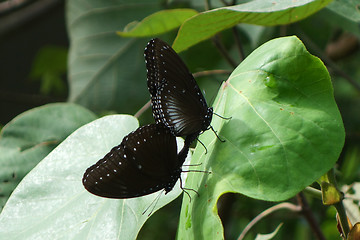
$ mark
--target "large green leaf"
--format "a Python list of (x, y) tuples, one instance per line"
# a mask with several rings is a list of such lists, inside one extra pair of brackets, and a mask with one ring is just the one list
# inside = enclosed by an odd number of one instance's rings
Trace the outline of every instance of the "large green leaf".
[(335, 164), (344, 143), (344, 129), (341, 117), (334, 99), (332, 86), (328, 72), (320, 60), (308, 53), (301, 41), (295, 37), (286, 37), (270, 41), (259, 47), (240, 64), (223, 85), (215, 102), (214, 111), (226, 117), (232, 116), (232, 120), (223, 120), (215, 116), (212, 125), (226, 142), (219, 142), (211, 131), (205, 132), (200, 139), (207, 147), (209, 153), (205, 154), (202, 146), (197, 147), (193, 156), (194, 163), (200, 163), (213, 174), (190, 174), (186, 184), (187, 188), (197, 189), (201, 197), (195, 197), (191, 203), (184, 197), (178, 235), (179, 239), (223, 239), (223, 231), (216, 207), (217, 199), (226, 192), (236, 192), (254, 198), (270, 201), (280, 201), (290, 198), (324, 174)]
[(152, 36), (170, 31), (178, 27), (187, 19), (197, 14), (197, 11), (190, 9), (171, 9), (169, 10), (163, 10), (155, 13), (145, 18), (141, 22), (135, 23), (130, 23), (123, 32), (117, 32), (120, 36), (127, 37), (141, 37)]
[(326, 11), (327, 10), (333, 14), (330, 17), (330, 18), (326, 20), (331, 22), (335, 25), (340, 26), (347, 31), (357, 35), (359, 38), (360, 34), (360, 30), (359, 28), (360, 20), (359, 1), (357, 0), (335, 0), (326, 7)]
[(359, 6), (359, 1), (357, 0), (335, 0), (326, 7), (328, 8), (340, 15), (356, 23), (359, 23), (360, 21)]
[(307, 0), (299, 1), (277, 0), (269, 1), (255, 0), (246, 3), (229, 7), (225, 7), (212, 10), (201, 13), (187, 20), (181, 27), (173, 46), (176, 52), (179, 52), (184, 50), (199, 42), (209, 38), (220, 31), (230, 28), (240, 23), (244, 23), (269, 26), (288, 24), (303, 19), (325, 7), (331, 0)]
[(11, 193), (24, 176), (62, 141), (75, 130), (81, 126), (97, 118), (93, 113), (82, 107), (77, 105), (66, 103), (60, 103), (58, 104), (50, 104), (29, 110), (18, 116), (11, 121), (2, 129), (0, 137), (0, 199), (1, 201), (0, 206), (2, 207)]
[[(133, 117), (126, 115), (112, 115), (94, 121), (82, 127), (71, 135), (53, 151), (26, 176), (16, 189), (5, 206), (0, 217), (0, 239), (77, 239), (135, 239), (139, 230), (148, 217), (149, 212), (142, 214), (145, 209), (150, 206), (153, 200), (159, 196), (159, 192), (142, 197), (122, 200), (102, 198), (91, 194), (84, 189), (81, 180), (86, 169), (100, 159), (113, 147), (119, 144), (124, 136), (138, 127), (138, 121)], [(178, 182), (174, 189), (166, 195), (162, 194), (153, 212), (174, 199), (182, 192)]]
[(146, 43), (146, 39), (139, 39), (121, 38), (116, 33), (119, 29), (123, 29), (128, 23), (140, 20), (159, 9), (158, 3), (150, 0), (132, 1), (116, 0), (108, 1), (88, 0), (86, 1), (78, 0), (67, 1), (67, 26), (71, 44), (68, 64), (70, 93), (69, 100), (83, 105), (93, 110), (99, 111), (107, 109), (118, 110), (122, 112), (130, 112), (140, 108), (143, 103), (147, 101), (148, 97), (146, 86), (146, 74), (143, 53)]

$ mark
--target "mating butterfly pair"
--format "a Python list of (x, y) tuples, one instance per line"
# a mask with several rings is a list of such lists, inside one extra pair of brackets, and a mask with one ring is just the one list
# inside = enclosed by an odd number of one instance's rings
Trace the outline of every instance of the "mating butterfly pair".
[[(147, 125), (139, 128), (125, 137), (119, 145), (115, 147), (106, 155), (94, 165), (87, 169), (83, 177), (83, 184), (88, 191), (99, 196), (111, 198), (129, 198), (143, 196), (164, 189), (166, 194), (172, 189), (180, 177), (182, 165), (187, 155), (191, 142), (196, 139), (201, 132), (209, 128), (213, 113), (213, 109), (208, 107), (204, 98), (195, 80), (184, 63), (172, 48), (166, 43), (159, 39), (152, 39), (147, 45), (144, 53), (147, 71), (147, 82), (151, 97), (153, 114), (156, 124)], [(176, 136), (186, 136), (183, 149), (177, 154)]]

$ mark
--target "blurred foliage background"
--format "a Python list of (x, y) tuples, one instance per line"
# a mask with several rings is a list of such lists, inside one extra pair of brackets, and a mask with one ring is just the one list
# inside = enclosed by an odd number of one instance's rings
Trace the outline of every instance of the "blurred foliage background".
[[(15, 117), (27, 110), (53, 102), (66, 102), (69, 98), (69, 84), (67, 68), (69, 45), (69, 36), (66, 27), (66, 2), (59, 0), (15, 0), (13, 1), (0, 1), (0, 110), (0, 127), (2, 127)], [(340, 185), (353, 183), (359, 180), (360, 168), (360, 56), (359, 46), (360, 30), (360, 3), (353, 0), (344, 5), (344, 1), (336, 1), (307, 19), (285, 26), (267, 27), (239, 24), (237, 28), (245, 57), (261, 44), (269, 40), (280, 36), (295, 35), (301, 39), (311, 53), (321, 58), (331, 74), (336, 101), (342, 115), (346, 131), (346, 143), (338, 163)], [(224, 224), (226, 239), (235, 239), (248, 222), (273, 204), (268, 202), (256, 201), (237, 194), (225, 194), (219, 201), (219, 214)], [(127, 79), (132, 84), (128, 94), (132, 104), (109, 104), (106, 108), (90, 107), (98, 116), (114, 112), (134, 114), (146, 103), (149, 98), (145, 83), (146, 77), (145, 64), (142, 59), (143, 47), (136, 52), (138, 71), (136, 77)], [(154, 215), (145, 225), (139, 235), (139, 239), (173, 239), (176, 234), (181, 199), (177, 199)], [(253, 232), (271, 233), (281, 221), (287, 223), (278, 234), (278, 239), (288, 239), (287, 237), (294, 236), (298, 239), (315, 239), (306, 222), (296, 214), (283, 210), (272, 215), (255, 226)], [(193, 73), (216, 68), (232, 71), (232, 67), (224, 61), (211, 40), (207, 40), (180, 54)], [(335, 209), (324, 207), (318, 200), (309, 203), (327, 239), (340, 239), (336, 229)], [(211, 103), (222, 81), (226, 80), (227, 75), (215, 75), (197, 78), (200, 88), (204, 90), (207, 100)], [(198, 7), (199, 12), (204, 10), (201, 1), (170, 1), (170, 3), (161, 2), (158, 7), (140, 13), (145, 16), (159, 8)], [(242, 59), (238, 56), (232, 30), (227, 30), (220, 33), (221, 42), (238, 64)], [(148, 109), (140, 118), (141, 124), (152, 122), (151, 113)], [(176, 35), (176, 30), (160, 38), (171, 42)], [(139, 46), (144, 46), (149, 39), (140, 39)], [(213, 1), (214, 6), (222, 6), (221, 1)], [(250, 234), (247, 239), (253, 239), (255, 235)], [(356, 11), (345, 7), (355, 7)]]

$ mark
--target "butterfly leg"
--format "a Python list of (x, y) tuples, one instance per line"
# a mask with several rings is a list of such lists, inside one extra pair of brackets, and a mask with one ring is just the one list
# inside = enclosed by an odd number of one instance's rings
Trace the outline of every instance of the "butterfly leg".
[(199, 137), (196, 138), (199, 143), (205, 148), (205, 154), (207, 154), (207, 149), (205, 145), (197, 138)]
[(214, 112), (213, 113), (213, 114), (225, 120), (229, 120), (233, 118), (231, 117), (227, 118), (220, 115)]
[(210, 126), (211, 130), (213, 131), (216, 136), (221, 142), (225, 142), (225, 140), (222, 140), (218, 135), (211, 125)]

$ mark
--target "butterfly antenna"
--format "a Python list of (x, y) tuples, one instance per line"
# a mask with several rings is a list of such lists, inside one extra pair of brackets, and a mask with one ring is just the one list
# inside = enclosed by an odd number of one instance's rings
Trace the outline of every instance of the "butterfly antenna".
[(231, 117), (227, 118), (220, 115), (214, 112), (213, 113), (213, 114), (225, 120), (229, 120), (233, 118)]
[(213, 172), (209, 171), (197, 170), (186, 170), (181, 172), (198, 172), (211, 174)]
[(164, 191), (164, 188), (158, 195), (150, 204), (143, 212), (142, 215), (144, 215), (153, 204), (153, 207), (149, 214), (148, 213), (148, 218), (151, 215), (155, 208), (160, 198), (160, 197)]
[(192, 164), (186, 165), (188, 164), (183, 164), (183, 166), (201, 166), (203, 164), (201, 163), (197, 164)]
[(218, 135), (211, 125), (210, 126), (211, 130), (213, 131), (216, 136), (221, 142), (225, 142), (225, 140), (222, 140)]
[(190, 199), (190, 203), (191, 202), (191, 198), (190, 195), (186, 190), (195, 192), (198, 196), (200, 196), (198, 192), (196, 190), (189, 188), (182, 188), (183, 191), (187, 194)]
[(204, 147), (206, 152), (204, 153), (207, 154), (207, 149), (205, 145), (198, 139), (198, 136), (196, 139), (199, 143), (200, 141), (200, 144)]
[(183, 191), (184, 192), (188, 195), (189, 199), (189, 201), (190, 203), (192, 199), (190, 195), (187, 191), (191, 191), (195, 192), (198, 196), (200, 196), (198, 192), (196, 190), (189, 188), (184, 188), (182, 185), (182, 180), (180, 177), (180, 187)]
[(191, 199), (192, 201), (190, 194), (185, 190), (187, 189), (182, 186), (183, 185), (181, 177), (180, 179), (180, 187), (182, 190), (182, 191), (186, 193), (189, 198), (189, 202), (191, 202)]

